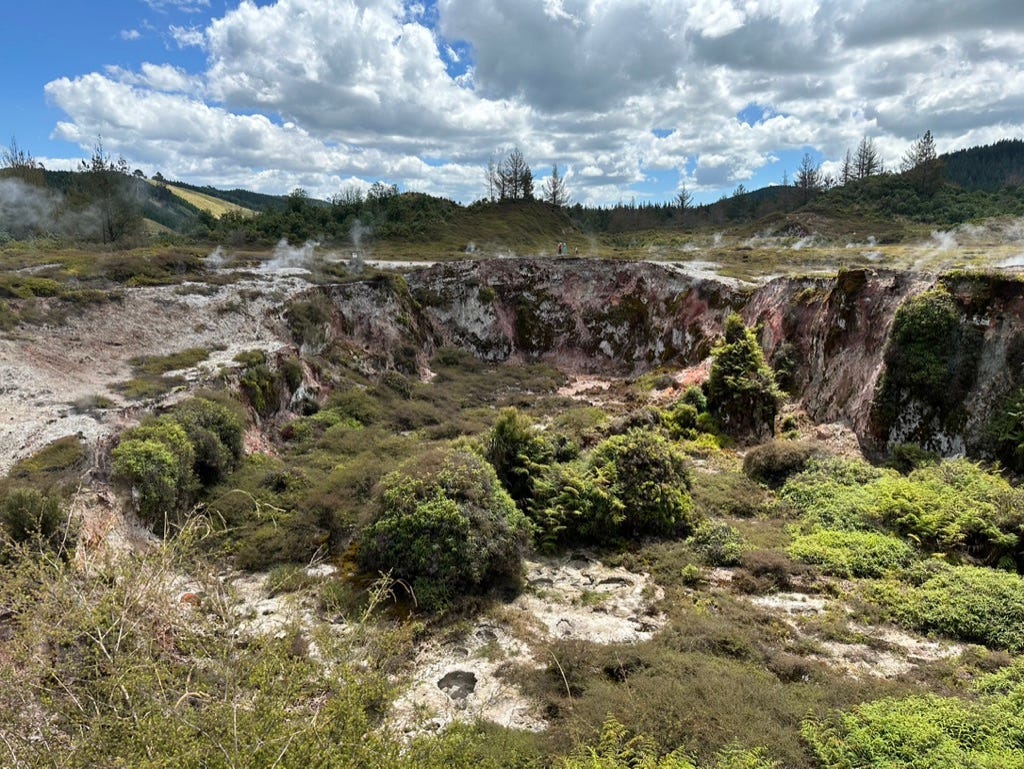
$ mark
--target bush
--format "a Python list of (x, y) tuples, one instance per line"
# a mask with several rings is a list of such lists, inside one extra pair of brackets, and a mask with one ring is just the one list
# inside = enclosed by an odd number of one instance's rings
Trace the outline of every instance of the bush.
[(729, 516), (747, 518), (754, 517), (764, 510), (770, 494), (764, 488), (739, 472), (720, 471), (713, 473), (695, 473), (692, 489), (692, 496), (697, 512), (702, 516)]
[(917, 586), (891, 581), (878, 584), (869, 591), (869, 598), (887, 609), (896, 620), (908, 627), (923, 632), (934, 632), (954, 638), (1016, 653), (1024, 652), (1024, 577), (983, 567), (961, 566), (941, 568)]
[(525, 510), (533, 498), (534, 490), (534, 479), (551, 461), (553, 452), (528, 418), (522, 415), (513, 407), (502, 410), (488, 438), (485, 456), (494, 468), (498, 478), (520, 508)]
[(803, 470), (818, 450), (814, 444), (806, 442), (798, 442), (786, 440), (774, 440), (749, 450), (743, 459), (743, 471), (747, 476), (772, 488), (779, 488), (792, 475)]
[(692, 531), (698, 520), (689, 494), (690, 478), (685, 456), (664, 437), (652, 431), (632, 430), (624, 435), (614, 436), (599, 444), (586, 459), (563, 465), (553, 465), (538, 482), (537, 500), (530, 513), (541, 529), (541, 541), (547, 545), (586, 542), (604, 544), (647, 536), (685, 536)]
[(201, 485), (208, 487), (218, 482), (236, 466), (242, 455), (243, 445), (244, 419), (237, 409), (207, 398), (196, 397), (182, 403), (173, 410), (173, 417), (184, 429), (193, 447), (195, 456), (194, 471)]
[(691, 538), (690, 543), (699, 554), (705, 563), (712, 566), (728, 567), (738, 565), (745, 549), (742, 537), (736, 529), (727, 525), (714, 525), (704, 524), (698, 528)]
[(801, 562), (821, 566), (826, 573), (842, 577), (879, 577), (908, 565), (913, 556), (913, 549), (903, 541), (886, 534), (858, 531), (833, 531), (825, 530), (796, 537), (787, 550), (790, 556)]
[(68, 529), (68, 516), (62, 509), (60, 499), (29, 488), (13, 488), (5, 493), (0, 502), (0, 556), (7, 545), (26, 545), (60, 551), (67, 551), (74, 543), (74, 532)]
[(965, 397), (975, 380), (981, 331), (961, 321), (961, 312), (952, 295), (941, 286), (906, 300), (895, 314), (884, 357), (885, 366), (873, 399), (871, 420), (879, 440), (884, 443), (913, 403), (923, 410), (906, 421), (904, 434), (912, 442), (927, 448), (935, 430), (958, 431), (964, 418), (963, 405)]
[(723, 341), (712, 350), (713, 360), (707, 384), (707, 396), (709, 411), (730, 435), (738, 439), (761, 439), (774, 435), (774, 421), (782, 396), (752, 330), (746, 327), (739, 315), (732, 313), (725, 321)]
[(1024, 767), (1021, 751), (1024, 740), (1024, 719), (1018, 705), (1007, 698), (978, 702), (924, 695), (900, 699), (889, 698), (857, 706), (847, 713), (837, 712), (826, 720), (806, 720), (800, 732), (823, 767), (913, 767), (917, 769), (948, 769), (952, 767), (997, 767), (1011, 769)]
[(280, 405), (281, 393), (280, 383), (277, 377), (266, 364), (259, 364), (245, 368), (239, 379), (239, 386), (255, 412), (262, 417), (267, 417), (274, 413)]
[(163, 442), (150, 439), (129, 439), (121, 442), (113, 451), (113, 469), (115, 479), (119, 479), (129, 484), (139, 517), (152, 526), (158, 526), (165, 531), (172, 517), (176, 517), (180, 501), (178, 493), (179, 462), (172, 450)]
[(423, 453), (383, 480), (377, 499), (378, 513), (361, 535), (359, 556), (362, 567), (369, 572), (384, 572), (411, 585), (419, 605), (428, 610), (440, 609), (465, 593), (482, 593), (499, 584), (519, 578), (522, 554), (529, 538), (529, 523), (500, 484), (493, 469), (483, 459), (465, 450), (450, 449)]

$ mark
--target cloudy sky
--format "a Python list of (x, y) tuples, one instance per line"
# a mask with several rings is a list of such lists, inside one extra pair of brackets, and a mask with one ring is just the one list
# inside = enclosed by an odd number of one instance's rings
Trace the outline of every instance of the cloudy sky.
[(339, 0), (32, 0), (5, 4), (0, 42), (9, 71), (0, 92), (0, 130), (51, 168), (67, 168), (87, 155), (99, 135), (106, 150), (147, 173), (198, 183), (284, 194), (300, 186), (319, 198), (377, 180), (470, 203), (483, 195), (486, 160), (519, 145), (540, 183), (557, 162), (574, 200), (587, 204), (669, 199), (683, 183), (698, 202), (791, 179), (805, 151), (830, 170), (864, 135), (872, 137), (887, 163), (894, 165), (915, 137), (931, 129), (940, 152), (1024, 135), (1024, 2), (1020, 0)]

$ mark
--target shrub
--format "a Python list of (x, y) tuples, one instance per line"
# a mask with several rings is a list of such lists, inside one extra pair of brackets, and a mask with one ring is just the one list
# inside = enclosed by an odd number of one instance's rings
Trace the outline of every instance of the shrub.
[(121, 442), (113, 451), (113, 470), (115, 478), (125, 481), (130, 487), (140, 517), (149, 524), (166, 530), (171, 514), (177, 512), (179, 501), (177, 482), (179, 475), (179, 463), (172, 450), (162, 441), (149, 439), (129, 439)]
[(697, 512), (702, 516), (730, 516), (746, 518), (754, 517), (764, 510), (769, 494), (764, 488), (739, 472), (720, 471), (713, 473), (695, 473), (691, 492)]
[(955, 638), (1017, 653), (1024, 651), (1024, 577), (983, 567), (961, 566), (940, 569), (917, 586), (891, 581), (880, 583), (868, 591), (869, 598), (887, 609), (896, 620), (908, 627), (923, 632), (934, 632)]
[(950, 767), (999, 767), (1009, 769), (1024, 767), (1020, 747), (1024, 742), (1024, 719), (1019, 708), (1006, 698), (985, 702), (969, 702), (958, 699), (925, 695), (899, 699), (888, 698), (857, 706), (848, 712), (837, 712), (827, 719), (805, 721), (800, 732), (823, 767), (913, 767), (917, 769), (946, 769)]
[(514, 408), (507, 408), (501, 412), (488, 438), (485, 456), (494, 468), (498, 478), (522, 510), (527, 508), (534, 495), (534, 478), (551, 462), (553, 450), (538, 433), (531, 421)]
[(892, 428), (899, 423), (912, 403), (924, 410), (906, 423), (909, 440), (927, 448), (935, 428), (957, 429), (963, 418), (963, 401), (976, 377), (980, 330), (961, 321), (961, 313), (952, 295), (941, 286), (906, 300), (895, 314), (884, 357), (885, 366), (873, 399), (871, 420), (880, 442), (888, 440)]
[(164, 532), (170, 523), (176, 522), (179, 514), (191, 503), (198, 484), (193, 470), (195, 463), (195, 451), (184, 428), (170, 417), (162, 417), (126, 432), (118, 446), (112, 451), (114, 479), (129, 485), (139, 514), (144, 521)]
[(913, 557), (913, 549), (900, 539), (880, 533), (859, 531), (834, 531), (824, 530), (796, 537), (787, 550), (790, 556), (801, 562), (821, 566), (826, 573), (842, 577), (880, 577), (889, 572), (905, 567)]
[(575, 543), (580, 541), (603, 544), (646, 536), (684, 536), (692, 531), (698, 520), (689, 494), (690, 478), (685, 457), (672, 443), (654, 431), (632, 430), (624, 435), (614, 436), (599, 444), (586, 459), (563, 465), (553, 465), (538, 482), (536, 502), (530, 513), (541, 529), (541, 539), (546, 545)]
[(518, 578), (521, 568), (521, 556), (529, 537), (529, 522), (501, 486), (493, 469), (483, 459), (464, 450), (451, 449), (425, 452), (382, 480), (377, 502), (378, 512), (361, 536), (359, 556), (363, 568), (371, 572), (385, 572), (410, 584), (420, 605), (429, 610), (443, 607), (465, 593), (481, 593), (500, 583)]
[(743, 459), (743, 471), (747, 476), (772, 488), (778, 488), (792, 475), (804, 469), (809, 461), (818, 450), (814, 444), (802, 441), (774, 440), (749, 450)]
[(715, 525), (705, 524), (697, 528), (690, 540), (691, 544), (706, 564), (713, 566), (729, 567), (738, 565), (745, 549), (743, 539), (739, 532), (733, 527), (721, 524)]
[(23, 544), (65, 552), (73, 544), (75, 533), (68, 528), (69, 519), (57, 497), (44, 494), (36, 489), (15, 487), (6, 492), (0, 501), (0, 556), (8, 544)]
[(723, 341), (712, 350), (713, 360), (707, 384), (707, 396), (709, 411), (730, 435), (739, 439), (764, 438), (774, 434), (774, 420), (782, 396), (752, 330), (746, 327), (739, 315), (732, 313), (725, 321)]
[(245, 368), (239, 379), (239, 386), (255, 412), (262, 417), (267, 417), (276, 411), (280, 405), (281, 395), (280, 383), (277, 377), (266, 364), (259, 364)]
[(173, 410), (173, 417), (184, 429), (193, 447), (195, 457), (194, 470), (199, 482), (206, 488), (219, 481), (236, 466), (242, 455), (243, 445), (244, 419), (237, 409), (220, 402), (200, 397), (196, 397), (182, 403)]

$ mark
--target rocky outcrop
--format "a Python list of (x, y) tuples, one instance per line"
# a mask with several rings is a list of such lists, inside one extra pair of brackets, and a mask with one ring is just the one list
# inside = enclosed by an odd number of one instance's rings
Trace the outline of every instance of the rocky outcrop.
[(851, 269), (832, 276), (779, 278), (758, 286), (688, 272), (685, 264), (583, 260), (498, 259), (444, 264), (404, 275), (312, 289), (326, 294), (330, 303), (329, 337), (356, 349), (377, 367), (410, 370), (440, 347), (458, 347), (488, 361), (544, 360), (573, 373), (634, 375), (660, 367), (691, 367), (707, 359), (719, 338), (726, 316), (738, 311), (748, 324), (758, 324), (764, 352), (782, 374), (792, 394), (815, 422), (848, 422), (868, 447), (883, 448), (893, 435), (879, 434), (872, 422), (872, 404), (884, 365), (886, 345), (897, 308), (907, 299), (944, 280), (963, 311), (963, 321), (984, 329), (971, 408), (963, 419), (964, 440), (940, 444), (977, 452), (983, 443), (979, 436), (994, 404), (1020, 383), (1019, 369), (1024, 357), (1024, 284), (1012, 276), (984, 275), (936, 276)]

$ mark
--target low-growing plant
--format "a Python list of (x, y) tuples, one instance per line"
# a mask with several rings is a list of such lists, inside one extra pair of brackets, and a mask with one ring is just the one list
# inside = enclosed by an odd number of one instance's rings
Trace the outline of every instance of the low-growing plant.
[(10, 555), (7, 551), (13, 546), (23, 545), (33, 549), (46, 549), (65, 554), (72, 549), (75, 541), (75, 530), (58, 497), (46, 494), (34, 488), (13, 487), (0, 496), (0, 562)]
[(876, 584), (869, 589), (867, 597), (883, 607), (901, 624), (922, 632), (933, 632), (961, 640), (1018, 653), (1024, 651), (1024, 577), (983, 567), (960, 566), (940, 568), (918, 585), (890, 580)]
[(691, 492), (697, 512), (704, 516), (721, 516), (747, 518), (756, 516), (765, 510), (769, 499), (769, 493), (760, 485), (741, 473), (725, 470), (711, 473), (701, 472), (694, 474)]
[(787, 549), (789, 555), (800, 562), (820, 566), (825, 573), (841, 577), (879, 577), (907, 566), (914, 555), (913, 548), (902, 540), (887, 534), (864, 531), (841, 531), (821, 530), (809, 534), (797, 536)]
[(779, 488), (792, 475), (804, 469), (809, 461), (820, 449), (814, 444), (806, 441), (774, 440), (750, 449), (743, 458), (743, 471), (747, 476), (772, 488)]
[(924, 695), (898, 699), (888, 698), (857, 706), (848, 711), (834, 713), (826, 719), (807, 719), (801, 732), (821, 766), (837, 767), (874, 766), (943, 769), (950, 767), (1002, 767), (1020, 769), (1024, 764), (1020, 747), (1024, 742), (1024, 719), (1018, 704), (1005, 697), (978, 703), (948, 697)]
[(736, 529), (728, 525), (704, 523), (696, 529), (690, 539), (690, 544), (700, 555), (703, 561), (709, 566), (729, 567), (739, 565), (746, 547), (742, 537)]

